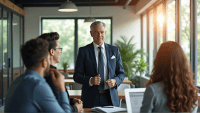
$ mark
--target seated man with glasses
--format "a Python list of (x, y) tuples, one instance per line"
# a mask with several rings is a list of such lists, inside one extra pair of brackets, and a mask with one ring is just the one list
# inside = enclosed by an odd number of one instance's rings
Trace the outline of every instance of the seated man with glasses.
[[(58, 43), (59, 35), (57, 32), (52, 32), (50, 33), (45, 33), (39, 36), (38, 38), (41, 38), (47, 40), (49, 42), (49, 46), (48, 48), (50, 55), (50, 68), (52, 68), (56, 69), (55, 64), (60, 62), (60, 56), (62, 52), (62, 48), (60, 46), (59, 41)], [(72, 111), (73, 112), (81, 112), (83, 107), (82, 101), (80, 99), (74, 98), (70, 98), (70, 103)], [(57, 88), (54, 84), (52, 80), (51, 76), (47, 76), (46, 78), (45, 76), (46, 81), (50, 86), (53, 92), (57, 99), (58, 94), (58, 90)], [(66, 92), (68, 92), (67, 90), (66, 88)], [(68, 97), (69, 99), (69, 95), (68, 93)]]

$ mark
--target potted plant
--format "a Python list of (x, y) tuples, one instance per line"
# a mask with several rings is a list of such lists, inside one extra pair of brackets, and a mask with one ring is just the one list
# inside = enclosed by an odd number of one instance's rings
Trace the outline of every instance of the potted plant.
[[(148, 72), (148, 71), (146, 67), (148, 67), (147, 61), (146, 63), (143, 58), (141, 60), (137, 60), (133, 63), (132, 68), (134, 69), (133, 73), (129, 78), (130, 82), (131, 80), (133, 84), (137, 87), (138, 87), (140, 82), (139, 82), (138, 78), (139, 80), (139, 76), (140, 78), (142, 74), (146, 72), (147, 74)], [(140, 75), (137, 75), (139, 71)]]
[(69, 62), (67, 61), (65, 62), (63, 62), (62, 65), (65, 73), (67, 73), (67, 68), (69, 68)]
[(119, 49), (119, 51), (121, 55), (122, 62), (126, 77), (130, 78), (130, 77), (133, 73), (134, 71), (133, 66), (135, 62), (140, 56), (141, 55), (148, 55), (142, 51), (144, 50), (142, 49), (136, 49), (136, 43), (132, 44), (131, 43), (131, 42), (134, 37), (132, 36), (128, 42), (125, 37), (126, 36), (121, 36), (122, 41), (118, 40), (117, 39), (117, 44), (116, 44)]

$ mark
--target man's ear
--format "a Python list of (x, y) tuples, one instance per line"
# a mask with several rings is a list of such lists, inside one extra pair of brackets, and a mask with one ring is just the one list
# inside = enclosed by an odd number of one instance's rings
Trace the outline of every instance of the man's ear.
[(50, 56), (54, 56), (54, 50), (52, 49), (50, 49)]
[(92, 35), (92, 31), (90, 31), (91, 36), (94, 37)]
[(42, 61), (42, 65), (43, 67), (47, 67), (47, 59), (43, 59)]

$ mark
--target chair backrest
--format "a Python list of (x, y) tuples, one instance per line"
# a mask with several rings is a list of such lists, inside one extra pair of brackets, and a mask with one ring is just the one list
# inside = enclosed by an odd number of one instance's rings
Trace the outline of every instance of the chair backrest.
[(120, 84), (117, 89), (119, 91), (124, 91), (125, 89), (129, 89), (130, 87), (130, 85), (128, 84)]
[(72, 86), (72, 90), (81, 90), (82, 84), (81, 84), (74, 82)]

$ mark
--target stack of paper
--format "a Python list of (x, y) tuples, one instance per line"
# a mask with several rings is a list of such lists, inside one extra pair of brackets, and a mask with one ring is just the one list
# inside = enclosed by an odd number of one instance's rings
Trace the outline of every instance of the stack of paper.
[(97, 112), (104, 112), (108, 113), (115, 112), (119, 112), (128, 111), (126, 110), (128, 109), (119, 107), (111, 106), (106, 106), (102, 107), (96, 107), (92, 108), (92, 111)]

